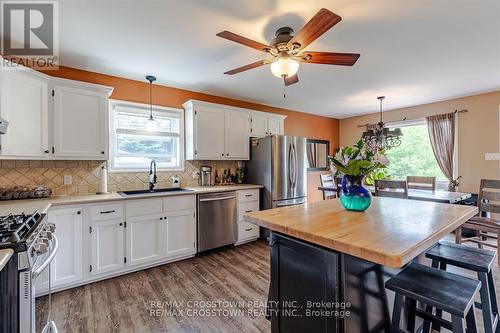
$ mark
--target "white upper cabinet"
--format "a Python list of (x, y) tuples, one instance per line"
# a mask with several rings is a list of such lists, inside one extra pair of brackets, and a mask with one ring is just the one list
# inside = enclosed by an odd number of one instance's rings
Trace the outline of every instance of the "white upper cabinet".
[(268, 135), (268, 116), (264, 114), (258, 113), (252, 113), (251, 116), (251, 136), (254, 137), (263, 137), (267, 135)]
[(284, 135), (284, 121), (286, 116), (279, 115), (260, 112), (251, 112), (251, 130), (250, 137), (263, 137), (269, 135)]
[(106, 139), (107, 127), (107, 112), (108, 102), (107, 95), (103, 92), (60, 85), (53, 88), (54, 96), (54, 156), (60, 158), (65, 157), (100, 159), (106, 159), (107, 155)]
[(212, 158), (220, 159), (225, 156), (224, 125), (225, 115), (224, 111), (213, 109), (201, 109), (199, 110), (194, 110), (193, 121), (193, 125), (195, 135), (193, 137), (194, 141), (193, 142), (195, 159), (214, 159)]
[[(193, 100), (184, 103), (186, 122), (186, 159), (191, 160), (249, 160), (249, 140), (250, 136), (264, 136), (269, 135), (271, 127), (274, 134), (283, 134), (283, 124), (285, 116), (276, 115), (263, 112), (255, 112), (252, 110)], [(252, 133), (254, 130), (259, 134)]]
[(5, 156), (22, 158), (27, 157), (47, 158), (50, 154), (48, 139), (48, 84), (44, 77), (34, 72), (25, 71), (5, 70), (1, 70), (0, 77), (1, 82), (0, 87), (0, 117), (10, 122), (9, 126), (6, 134), (0, 137), (1, 143), (1, 155)]
[(225, 147), (226, 157), (230, 159), (242, 160), (249, 159), (249, 142), (250, 120), (249, 114), (245, 112), (240, 112), (226, 111), (225, 116), (225, 121), (227, 124), (225, 127)]
[(8, 121), (9, 125), (6, 134), (0, 136), (1, 156), (6, 158), (31, 159), (106, 159), (108, 155), (107, 149), (108, 133), (107, 117), (108, 99), (113, 89), (109, 87), (82, 82), (52, 77), (25, 67), (25, 69), (0, 71), (0, 117)]

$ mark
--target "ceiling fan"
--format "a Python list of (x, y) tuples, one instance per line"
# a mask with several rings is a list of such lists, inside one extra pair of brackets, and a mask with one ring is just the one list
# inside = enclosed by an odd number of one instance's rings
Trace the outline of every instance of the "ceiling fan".
[(276, 37), (267, 45), (227, 31), (220, 32), (216, 35), (232, 41), (258, 50), (269, 54), (273, 57), (262, 60), (225, 72), (224, 74), (232, 75), (268, 64), (271, 64), (271, 71), (277, 77), (283, 79), (286, 86), (299, 82), (297, 74), (300, 62), (305, 63), (350, 66), (355, 64), (361, 54), (349, 53), (341, 53), (310, 51), (303, 49), (335, 25), (341, 21), (341, 17), (323, 7), (313, 17), (297, 34), (293, 35), (294, 31), (291, 27), (283, 27), (278, 29), (275, 34)]

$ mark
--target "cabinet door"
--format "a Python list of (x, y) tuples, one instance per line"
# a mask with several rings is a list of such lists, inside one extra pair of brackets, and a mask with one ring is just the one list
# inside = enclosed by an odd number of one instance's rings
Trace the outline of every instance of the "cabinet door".
[(167, 256), (170, 257), (186, 254), (195, 254), (196, 250), (196, 225), (195, 210), (187, 210), (185, 211), (180, 211), (168, 213), (167, 218)]
[(79, 89), (71, 87), (58, 86), (54, 88), (55, 93), (54, 100), (54, 156), (59, 157), (69, 157), (88, 158), (105, 159), (107, 155), (106, 143), (107, 121), (106, 115), (107, 105), (107, 98), (103, 93)]
[(141, 216), (127, 219), (126, 234), (126, 249), (127, 265), (137, 265), (157, 261), (164, 257), (165, 238), (164, 236), (166, 225), (165, 227), (166, 218), (164, 218), (163, 214), (152, 214), (154, 215)]
[(240, 112), (226, 111), (225, 118), (225, 147), (226, 157), (230, 159), (247, 160), (249, 159), (249, 141), (250, 119), (249, 115), (244, 112)]
[[(291, 238), (271, 233), (271, 277), (269, 301), (274, 304), (271, 319), (271, 332), (337, 332), (338, 316), (325, 316), (321, 314), (323, 307), (313, 310), (312, 314), (306, 314), (312, 309), (307, 306), (308, 302), (316, 304), (334, 304), (339, 299), (338, 286), (338, 256), (337, 252), (314, 246), (310, 244)], [(292, 304), (292, 301), (296, 306), (296, 311), (293, 316), (287, 315), (286, 304)]]
[[(50, 210), (48, 214), (48, 222), (56, 224), (55, 234), (58, 240), (59, 247), (56, 256), (50, 265), (52, 284), (52, 288), (60, 287), (78, 282), (83, 279), (83, 224), (81, 208), (71, 208)], [(38, 277), (36, 288), (38, 294), (48, 290), (48, 268)]]
[(283, 121), (281, 118), (270, 116), (268, 119), (268, 134), (271, 135), (282, 135), (284, 134)]
[(125, 259), (124, 250), (124, 226), (122, 221), (117, 219), (118, 220), (111, 220), (98, 222), (90, 224), (91, 246), (91, 267), (89, 268), (92, 275), (97, 275), (121, 270), (124, 266)]
[(9, 122), (7, 133), (1, 136), (1, 153), (6, 156), (31, 157), (46, 157), (49, 155), (48, 138), (48, 86), (46, 81), (31, 74), (19, 71), (2, 71), (1, 76), (0, 116)]
[(267, 135), (268, 133), (268, 117), (264, 115), (257, 114), (253, 114), (251, 117), (251, 136), (254, 137), (262, 137)]
[(221, 110), (195, 110), (195, 124), (194, 128), (195, 152), (195, 159), (225, 159), (224, 138), (224, 118), (225, 112)]

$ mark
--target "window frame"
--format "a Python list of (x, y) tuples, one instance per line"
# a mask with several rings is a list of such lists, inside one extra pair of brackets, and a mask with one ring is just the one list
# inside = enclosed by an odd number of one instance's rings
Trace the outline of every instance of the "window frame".
[[(425, 118), (415, 118), (417, 119), (412, 119), (399, 121), (395, 121), (386, 123), (386, 126), (391, 129), (396, 128), (409, 127), (416, 126), (427, 125), (427, 122)], [(449, 180), (439, 179), (436, 176), (436, 190), (447, 190), (448, 188)], [(455, 144), (455, 149), (457, 149), (458, 143), (456, 139)]]
[[(118, 132), (115, 124), (117, 108), (128, 108), (139, 114), (149, 115), (150, 110), (150, 106), (149, 104), (109, 99), (109, 152), (110, 152), (108, 160), (109, 170), (110, 173), (116, 173), (145, 172), (149, 172), (149, 165), (140, 168), (126, 167), (116, 167), (114, 164), (114, 160), (117, 156), (116, 151), (117, 134)], [(185, 118), (184, 109), (173, 108), (163, 106), (153, 105), (153, 115), (160, 115), (163, 113), (179, 113), (179, 167), (172, 168), (166, 167), (160, 163), (158, 163), (157, 171), (174, 172), (178, 171), (181, 172), (185, 170), (184, 124)], [(136, 131), (137, 134), (147, 133), (141, 130), (131, 130), (131, 132)]]

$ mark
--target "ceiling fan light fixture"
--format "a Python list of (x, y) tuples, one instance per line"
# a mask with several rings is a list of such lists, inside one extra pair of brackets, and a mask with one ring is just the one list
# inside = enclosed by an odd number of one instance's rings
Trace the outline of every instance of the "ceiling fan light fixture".
[(276, 77), (281, 78), (285, 78), (290, 77), (296, 74), (299, 68), (299, 62), (294, 59), (290, 57), (282, 57), (272, 63), (271, 66), (271, 71)]

